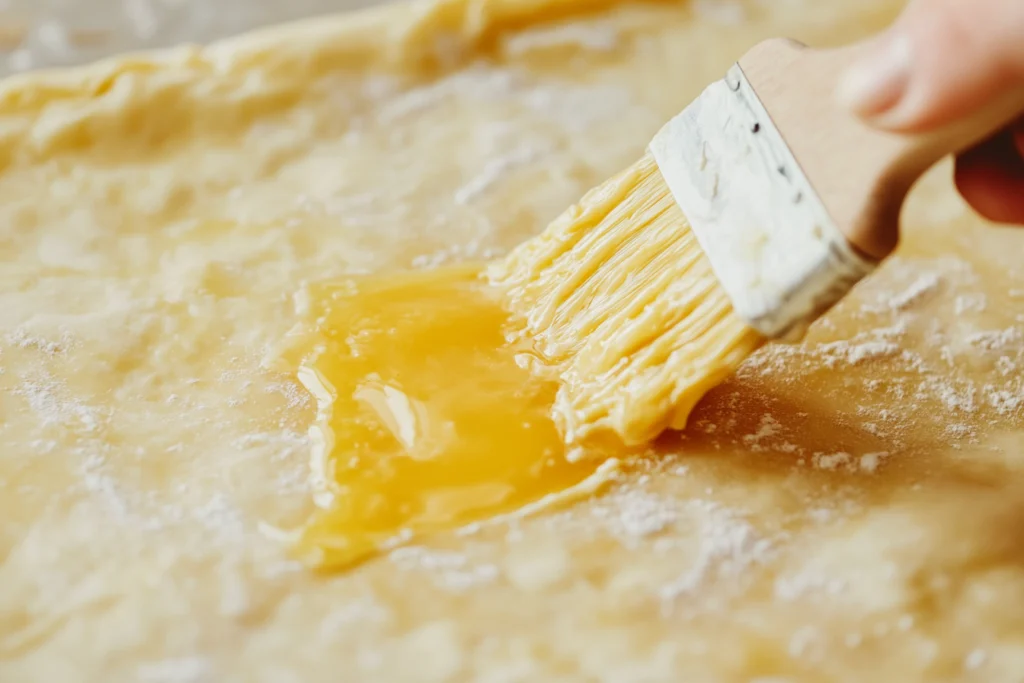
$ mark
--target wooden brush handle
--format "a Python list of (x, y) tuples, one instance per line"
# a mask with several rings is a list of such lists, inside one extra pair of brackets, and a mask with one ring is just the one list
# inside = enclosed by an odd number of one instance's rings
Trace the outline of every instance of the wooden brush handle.
[(944, 157), (967, 150), (1005, 127), (1024, 112), (1024, 87), (1007, 93), (968, 119), (927, 134), (901, 135), (874, 129), (844, 109), (832, 97), (836, 79), (858, 56), (861, 46), (822, 50), (810, 49), (792, 40), (774, 39), (758, 44), (741, 59), (739, 65), (831, 216), (851, 244), (866, 255), (881, 260), (896, 247), (900, 211), (907, 193), (923, 173)]

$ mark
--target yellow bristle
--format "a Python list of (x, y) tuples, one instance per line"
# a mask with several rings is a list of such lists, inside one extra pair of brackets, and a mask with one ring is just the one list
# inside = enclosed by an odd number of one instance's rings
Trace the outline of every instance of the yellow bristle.
[(667, 428), (682, 429), (695, 404), (709, 390), (732, 374), (741, 362), (764, 342), (764, 338), (738, 318), (650, 154), (588, 194), (544, 230), (487, 271), (491, 282), (504, 289), (518, 339), (523, 343), (533, 371), (560, 382), (553, 415), (569, 443), (581, 444), (612, 431), (628, 445), (645, 443)]

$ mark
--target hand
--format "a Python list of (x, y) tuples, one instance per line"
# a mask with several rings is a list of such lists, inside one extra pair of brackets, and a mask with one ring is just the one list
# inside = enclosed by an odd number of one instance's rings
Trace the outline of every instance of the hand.
[[(913, 0), (893, 26), (866, 46), (866, 56), (842, 78), (838, 95), (853, 111), (878, 127), (900, 132), (923, 132), (967, 116), (1010, 88), (1024, 88), (1024, 0)], [(955, 181), (961, 194), (983, 216), (997, 222), (1024, 224), (1024, 111), (1020, 120), (993, 138), (957, 158)]]

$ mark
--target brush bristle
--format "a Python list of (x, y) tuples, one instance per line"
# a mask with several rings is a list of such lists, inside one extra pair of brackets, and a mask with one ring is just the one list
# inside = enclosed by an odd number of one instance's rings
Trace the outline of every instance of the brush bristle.
[(528, 347), (533, 372), (560, 382), (553, 415), (569, 443), (583, 444), (611, 431), (629, 446), (647, 442), (667, 428), (682, 429), (694, 405), (710, 389), (728, 377), (765, 340), (736, 316), (687, 222), (663, 180), (654, 159), (649, 155), (591, 192), (552, 223), (543, 233), (523, 244), (487, 271), (491, 282), (504, 289), (517, 337)]

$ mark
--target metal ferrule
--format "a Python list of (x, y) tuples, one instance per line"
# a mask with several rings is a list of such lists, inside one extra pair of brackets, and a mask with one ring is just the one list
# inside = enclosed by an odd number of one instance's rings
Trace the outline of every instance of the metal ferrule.
[(767, 338), (795, 341), (801, 338), (809, 325), (843, 297), (878, 264), (857, 254), (836, 226), (737, 63), (723, 80), (710, 85), (694, 103), (665, 125), (649, 146), (670, 191), (685, 215), (738, 315)]

